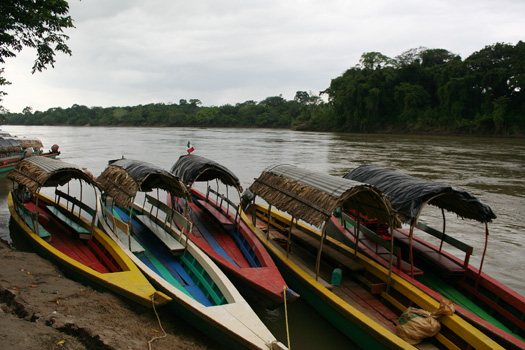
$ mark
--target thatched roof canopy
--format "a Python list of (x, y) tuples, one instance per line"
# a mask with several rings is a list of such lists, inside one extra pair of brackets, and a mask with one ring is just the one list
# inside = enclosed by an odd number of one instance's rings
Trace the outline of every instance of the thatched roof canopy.
[(21, 147), (25, 149), (30, 147), (35, 149), (39, 149), (43, 147), (42, 141), (38, 139), (34, 138), (18, 137), (12, 137), (11, 139), (19, 143)]
[(0, 152), (5, 153), (17, 152), (22, 151), (22, 147), (19, 142), (12, 138), (4, 138), (0, 137)]
[(187, 198), (188, 195), (184, 185), (177, 177), (165, 170), (152, 164), (146, 162), (126, 159), (121, 159), (111, 162), (103, 172), (97, 179), (101, 187), (109, 195), (113, 198), (118, 206), (129, 208), (132, 204), (137, 192), (148, 192), (158, 188), (174, 194), (179, 197)]
[(455, 213), (461, 217), (476, 220), (483, 223), (491, 221), (497, 217), (492, 211), (490, 207), (473, 195), (461, 189), (448, 185), (438, 183), (414, 177), (395, 171), (381, 168), (368, 164), (364, 164), (348, 173), (345, 178), (370, 184), (380, 189), (387, 197), (397, 211), (402, 215), (404, 220), (409, 221), (413, 221), (417, 219), (422, 209), (427, 203)]
[(217, 179), (227, 186), (232, 186), (238, 189), (239, 193), (243, 191), (239, 180), (236, 175), (231, 172), (228, 168), (216, 162), (200, 156), (189, 154), (181, 156), (169, 171), (181, 179), (183, 183), (191, 187), (195, 181), (208, 181)]
[(263, 198), (266, 202), (280, 210), (288, 213), (294, 217), (305, 221), (315, 226), (320, 226), (330, 218), (334, 210), (338, 207), (357, 210), (370, 218), (375, 218), (398, 227), (400, 222), (387, 199), (373, 186), (337, 177), (301, 169), (290, 165), (274, 165), (265, 169), (250, 187), (250, 191)]
[(93, 175), (88, 171), (73, 164), (62, 161), (41, 156), (34, 156), (25, 159), (19, 162), (16, 167), (7, 174), (8, 178), (13, 180), (26, 187), (33, 192), (37, 192), (42, 187), (57, 187), (65, 184), (73, 179), (78, 179), (83, 180), (91, 184), (96, 185)]

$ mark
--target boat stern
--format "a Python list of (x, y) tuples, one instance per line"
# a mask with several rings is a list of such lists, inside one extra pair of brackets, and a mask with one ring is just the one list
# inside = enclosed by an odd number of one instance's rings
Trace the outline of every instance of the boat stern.
[(152, 303), (153, 303), (155, 307), (162, 306), (172, 301), (172, 298), (160, 291), (156, 291), (156, 292), (152, 294)]

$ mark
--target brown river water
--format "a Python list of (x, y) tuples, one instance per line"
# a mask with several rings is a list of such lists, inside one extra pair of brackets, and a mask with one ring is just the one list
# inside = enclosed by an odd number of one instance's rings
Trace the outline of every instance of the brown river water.
[[(54, 144), (58, 144), (62, 153), (59, 158), (86, 168), (97, 176), (103, 171), (109, 160), (123, 157), (148, 161), (169, 170), (181, 154), (185, 154), (188, 140), (195, 148), (195, 153), (223, 164), (236, 174), (246, 189), (267, 166), (274, 164), (289, 164), (336, 176), (343, 176), (350, 170), (364, 163), (397, 170), (407, 174), (459, 187), (474, 194), (491, 207), (497, 217), (489, 226), (490, 236), (483, 271), (525, 296), (525, 274), (522, 269), (525, 264), (524, 244), (525, 240), (524, 218), (525, 210), (525, 139), (482, 138), (400, 135), (376, 135), (300, 132), (285, 130), (261, 129), (154, 128), (15, 126), (5, 125), (1, 129), (18, 136), (30, 136), (40, 138), (47, 150)], [(304, 302), (289, 304), (288, 317), (292, 347), (298, 349), (326, 348), (327, 341), (333, 349), (353, 347), (344, 337), (325, 322)], [(484, 226), (470, 220), (462, 220), (447, 214), (447, 233), (473, 246), (474, 252), (470, 261), (473, 266), (479, 266), (484, 244)], [(286, 343), (284, 310), (267, 311), (254, 306), (259, 315), (278, 339)], [(12, 185), (9, 180), (0, 179), (0, 239), (10, 242), (9, 223), (10, 215), (7, 206), (7, 194)], [(428, 206), (423, 212), (421, 220), (441, 227), (441, 211)]]

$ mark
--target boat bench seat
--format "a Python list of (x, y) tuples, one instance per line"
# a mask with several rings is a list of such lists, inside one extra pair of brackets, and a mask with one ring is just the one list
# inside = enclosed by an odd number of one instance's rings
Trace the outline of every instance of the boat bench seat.
[(144, 253), (145, 251), (144, 247), (132, 236), (127, 234), (121, 230), (117, 228), (119, 240), (133, 253), (137, 254), (138, 253)]
[[(38, 233), (39, 237), (44, 239), (47, 238), (51, 237), (51, 235), (44, 227), (41, 223), (38, 223)], [(25, 221), (28, 226), (36, 233), (35, 229), (33, 226), (33, 222), (30, 216), (26, 216), (26, 220)]]
[[(412, 275), (411, 264), (408, 262), (404, 260), (396, 261), (396, 259), (394, 259), (393, 264), (403, 272), (409, 275)], [(386, 261), (389, 262), (390, 260), (390, 254), (388, 251), (384, 253), (378, 253), (378, 255)], [(415, 266), (413, 267), (414, 271), (414, 276), (419, 276), (424, 274), (424, 271), (419, 268)]]
[[(421, 257), (425, 261), (444, 274), (450, 276), (463, 274), (466, 270), (463, 266), (437, 251), (418, 241), (413, 238), (412, 247), (414, 255)], [(397, 242), (402, 242), (408, 250), (409, 244), (409, 238), (407, 235), (394, 231), (394, 236)]]
[[(370, 239), (365, 238), (361, 238), (360, 243), (364, 244), (368, 248), (373, 251), (384, 260), (388, 263), (390, 260), (390, 251), (382, 246), (377, 244), (377, 243)], [(412, 274), (411, 265), (410, 263), (397, 256), (394, 255), (393, 265), (394, 265), (398, 268), (405, 273), (410, 275)], [(419, 276), (424, 274), (424, 271), (414, 265), (414, 276)]]
[(234, 226), (231, 220), (219, 210), (209, 202), (202, 200), (197, 200), (198, 203), (204, 208), (213, 216), (218, 220), (221, 225), (227, 229), (228, 229)]
[(450, 259), (446, 255), (441, 254), (437, 251), (428, 251), (421, 254), (424, 259), (430, 263), (442, 273), (447, 276), (461, 275), (465, 273), (465, 268), (456, 262)]
[(136, 218), (139, 220), (155, 234), (172, 252), (181, 252), (185, 250), (184, 246), (172, 236), (164, 229), (152, 220), (149, 216), (145, 215), (136, 215)]
[(133, 253), (137, 254), (146, 252), (144, 248), (132, 235), (128, 235), (129, 227), (127, 223), (123, 222), (118, 212), (119, 209), (115, 207), (112, 209), (105, 205), (102, 205), (101, 207), (103, 211), (102, 219), (108, 225), (115, 235), (117, 235), (121, 243)]
[(38, 232), (35, 230), (33, 218), (35, 218), (36, 213), (37, 209), (35, 202), (31, 201), (24, 203), (20, 203), (18, 197), (13, 193), (13, 199), (16, 203), (15, 208), (19, 215), (21, 217), (34, 233), (38, 234), (40, 238), (46, 239), (51, 237), (51, 235), (44, 227), (49, 223), (50, 219), (46, 213), (45, 214), (42, 208), (38, 208), (38, 219), (37, 228)]
[(86, 237), (85, 235), (87, 235), (87, 237), (90, 237), (90, 232), (85, 228), (68, 217), (64, 214), (57, 208), (51, 205), (46, 206), (53, 214), (70, 228), (74, 231), (78, 233), (81, 238)]

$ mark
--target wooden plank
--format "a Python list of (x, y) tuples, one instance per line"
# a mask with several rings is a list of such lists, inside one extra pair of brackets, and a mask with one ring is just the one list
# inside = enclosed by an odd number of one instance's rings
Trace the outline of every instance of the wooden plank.
[(108, 268), (111, 272), (117, 272), (122, 270), (107, 256), (107, 254), (92, 240), (88, 240), (88, 244), (93, 251), (98, 255)]
[(417, 228), (439, 239), (441, 239), (455, 247), (460, 250), (469, 254), (470, 255), (473, 250), (472, 246), (458, 240), (446, 234), (444, 234), (440, 231), (433, 228), (422, 223), (418, 222), (416, 225)]
[[(192, 209), (192, 218), (194, 222), (193, 231), (198, 231), (202, 238), (198, 239), (206, 241), (213, 251), (226, 260), (238, 267), (240, 266), (230, 255), (218, 241), (209, 229), (209, 225), (206, 224), (206, 218), (203, 212), (197, 207), (196, 208), (193, 204)], [(246, 263), (244, 267), (250, 266)]]
[(90, 232), (82, 226), (71, 219), (64, 214), (57, 208), (51, 205), (46, 206), (57, 218), (63, 222), (68, 226), (74, 231), (81, 234), (90, 234)]
[(172, 220), (183, 230), (190, 230), (191, 226), (191, 222), (185, 217), (176, 210), (175, 210), (166, 204), (153, 197), (147, 194), (146, 196), (147, 201), (154, 207), (159, 209), (164, 212), (167, 216), (167, 220)]
[(97, 214), (95, 210), (79, 200), (75, 197), (69, 195), (57, 189), (56, 188), (55, 193), (56, 195), (65, 199), (66, 200), (79, 207), (83, 210), (85, 211), (93, 217)]
[(141, 253), (145, 251), (144, 247), (131, 235), (129, 233), (129, 224), (125, 223), (118, 218), (105, 206), (103, 206), (103, 210), (106, 221), (108, 225), (113, 226), (111, 228), (118, 237), (120, 241), (124, 244), (126, 248), (130, 249), (130, 251), (136, 254)]
[(384, 291), (382, 291), (380, 295), (381, 295), (381, 297), (387, 301), (399, 310), (399, 311), (404, 312), (407, 310), (407, 307), (398, 301), (389, 294)]
[(200, 205), (206, 210), (214, 217), (217, 219), (220, 224), (228, 228), (232, 228), (230, 227), (233, 226), (233, 222), (217, 208), (210, 203), (206, 201), (202, 200), (197, 200), (198, 204)]
[(145, 215), (134, 215), (138, 219), (154, 233), (172, 252), (177, 252), (182, 251), (186, 248), (172, 236), (161, 227), (152, 220), (149, 216)]

